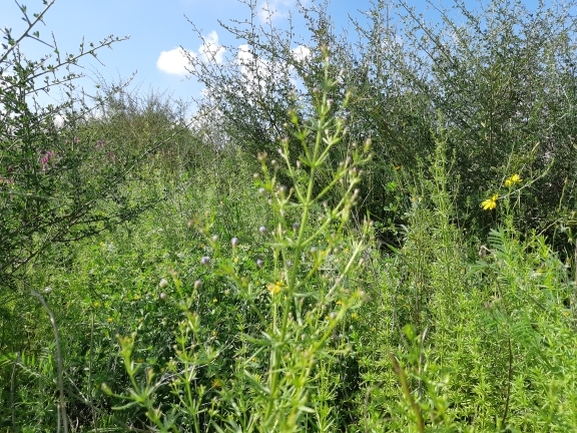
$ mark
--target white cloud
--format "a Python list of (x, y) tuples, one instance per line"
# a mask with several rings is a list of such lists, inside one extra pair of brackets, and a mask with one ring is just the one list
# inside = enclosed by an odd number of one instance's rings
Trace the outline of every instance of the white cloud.
[(186, 67), (189, 63), (185, 50), (181, 47), (167, 51), (162, 51), (158, 59), (156, 64), (157, 68), (164, 72), (169, 74), (180, 75), (186, 75), (187, 72)]
[(189, 58), (198, 58), (205, 62), (215, 61), (217, 64), (221, 64), (224, 59), (225, 48), (218, 43), (218, 34), (213, 30), (209, 35), (205, 36), (202, 43), (196, 52), (191, 50), (186, 50), (181, 47), (175, 48), (169, 51), (162, 51), (156, 63), (158, 69), (168, 74), (181, 75), (187, 75), (187, 68), (190, 64)]
[(210, 61), (215, 60), (217, 64), (222, 64), (225, 50), (218, 42), (218, 35), (216, 31), (212, 31), (209, 35), (205, 37), (203, 44), (199, 48), (198, 53), (204, 61)]
[(299, 46), (291, 50), (296, 61), (301, 62), (308, 59), (309, 58), (311, 54), (311, 50), (307, 47), (303, 45), (299, 45)]
[[(301, 80), (296, 76), (294, 66), (288, 65), (284, 62), (267, 60), (256, 56), (250, 51), (249, 45), (244, 44), (239, 46), (237, 54), (237, 61), (244, 79), (244, 84), (249, 92), (254, 92), (264, 88), (270, 81), (272, 76), (276, 81), (283, 77), (288, 78), (297, 89)], [(295, 48), (291, 49), (292, 57), (298, 62), (303, 62), (310, 58), (311, 54), (311, 50), (304, 45), (300, 45)]]

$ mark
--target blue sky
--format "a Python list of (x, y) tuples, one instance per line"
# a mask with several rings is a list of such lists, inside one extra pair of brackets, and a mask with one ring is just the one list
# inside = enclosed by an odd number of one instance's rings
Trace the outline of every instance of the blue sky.
[[(105, 49), (100, 51), (99, 58), (104, 66), (92, 59), (87, 59), (80, 64), (87, 66), (84, 71), (89, 78), (80, 82), (90, 94), (94, 88), (94, 82), (100, 76), (109, 83), (128, 78), (136, 72), (134, 83), (144, 92), (153, 89), (160, 92), (166, 92), (176, 98), (187, 99), (200, 96), (201, 86), (193, 81), (185, 79), (182, 57), (178, 51), (180, 45), (195, 55), (200, 55), (206, 50), (185, 17), (193, 21), (214, 49), (219, 44), (240, 46), (244, 41), (236, 40), (219, 25), (218, 20), (228, 23), (231, 19), (244, 20), (249, 18), (249, 7), (237, 0), (57, 0), (45, 17), (45, 26), (41, 25), (36, 28), (44, 39), (51, 41), (50, 31), (54, 33), (60, 52), (77, 53), (80, 41), (97, 42), (110, 35), (119, 37), (130, 36), (128, 40), (113, 44), (113, 50)], [(362, 19), (361, 10), (369, 10), (371, 0), (333, 0), (330, 5), (330, 11), (338, 26), (346, 26), (349, 15)], [(18, 36), (26, 25), (21, 19), (21, 14), (14, 0), (0, 0), (0, 26), (11, 28), (14, 37)], [(269, 0), (269, 11), (274, 12), (272, 19), (275, 25), (286, 25), (288, 13), (295, 8), (294, 0)], [(29, 40), (23, 46), (23, 52), (32, 60), (52, 50), (36, 42)], [(29, 14), (42, 11), (44, 7), (41, 0), (23, 0), (18, 2), (27, 6)], [(258, 5), (256, 21), (264, 24), (267, 9), (266, 2), (253, 0)], [(56, 100), (60, 95), (54, 94)]]
[[(238, 0), (57, 0), (45, 17), (45, 24), (36, 28), (44, 39), (51, 41), (50, 31), (54, 33), (60, 52), (76, 53), (83, 38), (87, 42), (97, 42), (110, 35), (119, 37), (130, 36), (128, 40), (113, 44), (113, 50), (106, 49), (100, 50), (99, 57), (104, 66), (89, 57), (81, 63), (88, 78), (78, 82), (89, 94), (94, 92), (95, 83), (102, 77), (107, 83), (116, 83), (136, 73), (134, 84), (143, 94), (151, 89), (158, 92), (165, 92), (173, 97), (188, 100), (201, 95), (202, 87), (194, 81), (186, 79), (179, 47), (184, 47), (191, 55), (198, 56), (211, 49), (217, 51), (220, 44), (238, 47), (245, 41), (237, 40), (218, 24), (218, 19), (229, 24), (231, 19), (248, 20), (250, 11), (246, 4)], [(367, 11), (371, 6), (371, 0), (330, 0), (329, 11), (339, 29), (346, 29), (349, 15), (362, 21), (364, 15), (359, 11)], [(267, 8), (271, 12), (275, 27), (286, 25), (289, 12), (295, 9), (295, 0), (244, 0), (257, 4), (256, 22), (265, 24)], [(13, 28), (13, 36), (17, 37), (25, 27), (21, 14), (14, 0), (0, 0), (0, 26)], [(49, 48), (29, 39), (23, 46), (23, 52), (33, 60), (50, 52)], [(20, 4), (26, 5), (30, 14), (43, 10), (42, 0), (21, 0)], [(185, 15), (200, 29), (208, 44), (203, 47), (202, 42), (194, 32)], [(425, 0), (408, 0), (420, 13), (427, 10)], [(525, 5), (535, 4), (537, 0), (524, 0)], [(448, 0), (443, 2), (447, 8), (454, 3)], [(56, 100), (61, 96), (56, 93), (51, 96)], [(466, 2), (478, 5), (476, 1), (470, 0)]]

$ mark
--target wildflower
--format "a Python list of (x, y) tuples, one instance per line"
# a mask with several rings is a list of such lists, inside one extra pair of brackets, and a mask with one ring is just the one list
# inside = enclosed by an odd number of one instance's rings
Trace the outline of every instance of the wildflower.
[(521, 177), (517, 174), (513, 174), (513, 175), (506, 179), (504, 183), (504, 185), (508, 188), (522, 181)]
[(168, 281), (164, 278), (162, 278), (159, 283), (159, 287), (162, 288), (164, 288), (168, 286), (169, 285)]
[(202, 256), (201, 263), (203, 265), (208, 265), (210, 261), (210, 258), (208, 256), (204, 256), (203, 258)]
[(49, 151), (41, 158), (42, 170), (46, 170), (50, 165), (53, 167), (54, 166), (53, 162), (52, 164), (50, 164), (50, 162), (56, 153), (53, 151)]
[(259, 228), (259, 232), (264, 235), (266, 232), (266, 227), (262, 226)]
[(264, 263), (263, 260), (259, 259), (256, 261), (256, 265), (259, 267), (262, 267)]
[(113, 318), (112, 317), (108, 317), (107, 321), (109, 322), (107, 323), (112, 323), (113, 322)]
[(498, 194), (494, 194), (493, 196), (488, 199), (484, 200), (481, 204), (481, 207), (485, 210), (491, 210), (495, 209), (497, 205), (497, 201), (499, 197)]
[(159, 296), (161, 300), (166, 300), (167, 298), (167, 296), (165, 292), (162, 292)]
[(234, 248), (238, 245), (239, 241), (240, 240), (236, 237), (233, 237), (231, 240), (232, 247)]
[(221, 388), (222, 386), (222, 382), (219, 378), (215, 378), (214, 380), (213, 378), (212, 384), (213, 388)]
[(273, 295), (279, 294), (282, 289), (283, 284), (281, 281), (277, 281), (275, 284), (271, 283), (267, 284), (267, 290)]
[(100, 303), (98, 302), (94, 302), (93, 305), (96, 309), (97, 308), (100, 306)]

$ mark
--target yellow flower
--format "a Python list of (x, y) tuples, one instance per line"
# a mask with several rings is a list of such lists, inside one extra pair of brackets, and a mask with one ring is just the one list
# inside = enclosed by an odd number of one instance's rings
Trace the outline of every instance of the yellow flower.
[(513, 174), (513, 175), (506, 179), (504, 183), (507, 188), (508, 186), (508, 188), (522, 181), (521, 177), (517, 174)]
[(108, 323), (112, 323), (113, 322), (113, 318), (111, 317), (110, 317), (106, 320), (108, 320)]
[(275, 284), (271, 283), (267, 284), (267, 290), (273, 295), (279, 294), (282, 289), (283, 284), (281, 281), (277, 281)]
[(485, 210), (492, 210), (496, 208), (497, 204), (498, 196), (499, 198), (498, 194), (494, 194), (491, 198), (485, 200), (481, 203), (481, 207)]

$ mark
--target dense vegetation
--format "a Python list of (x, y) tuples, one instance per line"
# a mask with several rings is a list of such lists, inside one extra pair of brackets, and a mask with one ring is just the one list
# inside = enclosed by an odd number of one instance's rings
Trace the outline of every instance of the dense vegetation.
[[(111, 432), (115, 431), (204, 432), (426, 432), (563, 432), (577, 430), (577, 334), (575, 228), (577, 165), (577, 78), (574, 4), (543, 4), (529, 11), (521, 3), (496, 1), (477, 11), (456, 0), (452, 9), (437, 10), (436, 24), (430, 24), (402, 0), (392, 10), (379, 0), (366, 15), (367, 23), (350, 23), (359, 40), (340, 37), (323, 5), (301, 6), (299, 12), (310, 34), (297, 36), (292, 29), (262, 27), (250, 20), (224, 27), (245, 42), (242, 47), (228, 47), (225, 65), (190, 57), (190, 73), (207, 87), (192, 122), (187, 122), (179, 106), (166, 97), (136, 95), (123, 86), (103, 85), (95, 106), (86, 106), (74, 93), (75, 65), (119, 39), (106, 39), (99, 45), (81, 45), (77, 55), (61, 55), (55, 45), (50, 57), (31, 61), (20, 50), (21, 40), (43, 38), (35, 29), (55, 0), (36, 15), (21, 7), (29, 29), (17, 37), (5, 28), (0, 63), (0, 427), (5, 432)], [(54, 87), (66, 88), (70, 99), (57, 106), (37, 106), (35, 96)], [(247, 16), (255, 17), (255, 3), (248, 2)]]

